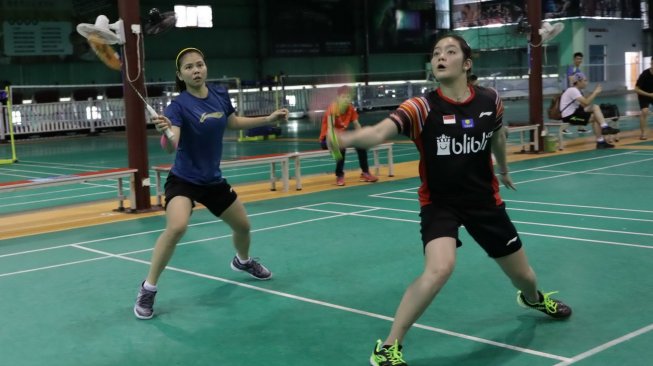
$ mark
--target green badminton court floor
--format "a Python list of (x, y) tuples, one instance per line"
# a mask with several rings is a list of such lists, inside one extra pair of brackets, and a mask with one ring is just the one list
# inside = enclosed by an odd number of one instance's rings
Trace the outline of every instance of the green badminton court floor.
[[(0, 364), (16, 366), (37, 365), (207, 365), (235, 366), (258, 365), (300, 366), (315, 365), (366, 365), (376, 339), (385, 337), (404, 289), (422, 271), (423, 259), (418, 223), (417, 178), (400, 180), (248, 203), (253, 233), (252, 253), (274, 272), (273, 280), (261, 282), (232, 271), (228, 265), (234, 253), (228, 228), (204, 209), (195, 210), (189, 227), (160, 283), (155, 318), (149, 321), (137, 320), (131, 311), (139, 284), (147, 273), (152, 246), (165, 224), (163, 215), (0, 241)], [(650, 189), (653, 178), (653, 152), (650, 141), (622, 148), (551, 156), (510, 164), (518, 191), (501, 191), (544, 291), (560, 291), (556, 295), (572, 306), (575, 314), (567, 321), (554, 321), (537, 312), (517, 307), (515, 290), (499, 269), (462, 229), (457, 267), (451, 279), (405, 339), (405, 358), (411, 366), (466, 365), (652, 365), (653, 322), (650, 315), (653, 302), (653, 196)]]

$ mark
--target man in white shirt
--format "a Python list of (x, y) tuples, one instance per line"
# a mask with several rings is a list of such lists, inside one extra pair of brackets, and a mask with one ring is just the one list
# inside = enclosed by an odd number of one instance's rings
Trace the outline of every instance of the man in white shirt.
[(607, 123), (599, 106), (591, 103), (602, 90), (601, 85), (598, 85), (592, 93), (587, 97), (583, 95), (582, 90), (587, 87), (588, 83), (586, 76), (582, 73), (577, 73), (572, 77), (573, 85), (565, 90), (560, 99), (560, 108), (562, 120), (572, 125), (585, 126), (590, 122), (597, 140), (597, 149), (613, 148), (613, 145), (605, 141), (603, 135), (617, 134), (620, 130), (610, 127)]

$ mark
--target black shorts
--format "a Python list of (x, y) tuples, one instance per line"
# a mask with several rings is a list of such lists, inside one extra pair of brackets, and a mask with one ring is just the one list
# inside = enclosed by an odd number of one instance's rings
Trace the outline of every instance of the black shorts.
[(644, 96), (638, 94), (638, 98), (640, 109), (648, 108), (649, 106), (649, 105), (653, 104), (653, 98), (648, 97)]
[(455, 238), (458, 246), (463, 245), (459, 238), (459, 226), (464, 226), (473, 239), (480, 245), (491, 258), (500, 258), (516, 252), (522, 247), (522, 243), (514, 226), (507, 214), (504, 204), (497, 206), (492, 205), (480, 206), (466, 206), (446, 204), (431, 204), (421, 208), (421, 235), (424, 248), (431, 240), (443, 237), (450, 237)]
[(195, 208), (195, 202), (198, 202), (205, 206), (213, 214), (218, 217), (237, 200), (237, 194), (227, 182), (224, 178), (220, 183), (212, 185), (198, 185), (190, 183), (170, 173), (167, 178), (165, 185), (165, 192), (166, 202), (164, 208), (167, 208), (167, 204), (176, 196), (183, 196), (189, 198)]
[(566, 122), (572, 125), (582, 125), (584, 126), (588, 124), (591, 117), (592, 113), (586, 112), (582, 106), (575, 110), (573, 114), (563, 118), (562, 117), (562, 121)]

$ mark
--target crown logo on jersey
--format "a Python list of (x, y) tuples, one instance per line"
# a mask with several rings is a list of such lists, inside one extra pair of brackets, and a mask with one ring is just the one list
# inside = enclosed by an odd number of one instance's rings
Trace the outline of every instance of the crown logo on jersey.
[(450, 142), (451, 138), (450, 137), (443, 134), (439, 137), (437, 137), (437, 155), (450, 155)]

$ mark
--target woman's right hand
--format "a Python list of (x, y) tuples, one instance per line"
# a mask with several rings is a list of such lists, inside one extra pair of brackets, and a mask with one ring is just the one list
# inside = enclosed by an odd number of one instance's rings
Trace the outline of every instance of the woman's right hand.
[(171, 128), (171, 124), (170, 120), (166, 117), (162, 115), (158, 115), (155, 117), (150, 118), (155, 125), (155, 127), (158, 132), (162, 132), (166, 130)]

